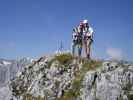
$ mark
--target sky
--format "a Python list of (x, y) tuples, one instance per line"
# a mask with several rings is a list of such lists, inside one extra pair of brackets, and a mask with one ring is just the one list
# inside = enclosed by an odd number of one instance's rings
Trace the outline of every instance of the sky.
[(123, 57), (125, 59), (129, 60), (133, 60), (133, 31), (133, 0), (0, 0), (0, 58), (15, 59), (19, 57), (39, 57), (44, 55), (51, 54), (57, 50), (61, 41), (62, 41), (64, 50), (71, 50), (71, 40), (72, 30), (75, 26), (79, 24), (80, 21), (84, 19), (88, 19), (89, 23), (94, 29), (94, 42), (92, 45), (92, 56), (95, 58), (105, 59), (111, 56)]

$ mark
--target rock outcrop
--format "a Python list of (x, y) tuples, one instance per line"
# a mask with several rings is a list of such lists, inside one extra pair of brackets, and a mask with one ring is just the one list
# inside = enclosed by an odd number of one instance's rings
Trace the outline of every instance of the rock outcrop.
[(10, 86), (14, 100), (17, 98), (17, 100), (132, 100), (133, 94), (132, 95), (133, 85), (133, 64), (125, 63), (127, 62), (117, 61), (95, 61), (97, 60), (87, 61), (86, 59), (82, 58), (80, 59), (72, 57), (71, 54), (67, 53), (67, 54), (63, 53), (65, 54), (61, 54), (50, 57), (42, 57), (38, 60), (27, 66), (25, 66), (23, 71), (18, 72), (16, 77), (15, 79), (11, 81)]
[(107, 62), (103, 62), (102, 67), (97, 69), (93, 71), (88, 71), (85, 76), (82, 83), (83, 86), (81, 90), (82, 94), (81, 96), (82, 100), (133, 100), (133, 64), (130, 64), (122, 62), (110, 61), (105, 61)]
[(32, 59), (27, 58), (23, 58), (19, 60), (12, 60), (0, 59), (0, 100), (10, 100), (11, 96), (11, 91), (9, 89), (8, 82), (9, 84), (10, 80), (14, 79), (16, 75), (16, 74), (18, 71), (22, 71), (24, 66), (25, 66), (31, 63), (32, 61)]

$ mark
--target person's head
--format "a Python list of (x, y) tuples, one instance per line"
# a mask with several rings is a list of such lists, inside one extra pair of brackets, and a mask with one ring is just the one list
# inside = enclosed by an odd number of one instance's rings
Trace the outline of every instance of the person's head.
[(82, 28), (83, 28), (84, 24), (83, 21), (80, 21), (79, 27)]
[(89, 28), (88, 20), (83, 20), (83, 23), (85, 27), (88, 26)]

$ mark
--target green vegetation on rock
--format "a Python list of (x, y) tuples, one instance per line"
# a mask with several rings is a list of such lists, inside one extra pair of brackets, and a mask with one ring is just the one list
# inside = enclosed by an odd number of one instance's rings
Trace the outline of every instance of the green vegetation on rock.
[(36, 97), (35, 97), (30, 94), (26, 94), (22, 97), (24, 97), (23, 100), (46, 100), (45, 96), (44, 98), (40, 96)]
[(128, 99), (129, 100), (133, 100), (133, 94), (130, 93), (132, 86), (132, 85), (133, 84), (129, 83), (128, 82), (126, 90), (127, 94), (126, 92)]
[[(54, 62), (55, 64), (54, 68), (56, 65), (56, 60), (57, 62), (57, 67), (62, 67), (62, 73), (69, 73), (68, 70), (68, 69), (72, 69), (69, 67), (71, 67), (70, 65), (71, 63), (74, 69), (72, 70), (74, 74), (73, 78), (74, 78), (70, 84), (70, 88), (68, 88), (64, 90), (63, 89), (63, 93), (62, 96), (57, 100), (76, 100), (80, 95), (80, 91), (82, 84), (83, 79), (85, 75), (88, 71), (93, 70), (99, 67), (100, 65), (101, 67), (102, 62), (100, 61), (93, 60), (89, 60), (89, 61), (83, 58), (79, 58), (81, 59), (72, 56), (70, 53), (66, 53), (62, 54), (56, 55), (47, 63), (49, 67), (49, 69)], [(30, 94), (26, 94), (28, 93), (27, 90), (28, 86), (30, 85), (27, 85), (27, 87), (24, 87), (22, 83), (21, 86), (18, 91), (15, 85), (14, 89), (16, 90), (15, 93), (16, 93), (15, 96), (23, 96), (24, 100), (48, 100), (44, 97), (40, 97), (42, 96), (35, 97)], [(57, 90), (60, 86), (61, 81), (60, 83), (60, 81), (56, 80), (54, 84), (55, 84), (55, 88), (57, 88)], [(47, 95), (45, 94), (46, 98), (48, 96), (52, 96), (51, 90), (47, 91), (48, 94)], [(31, 73), (31, 71), (32, 70), (28, 69), (29, 73)], [(43, 66), (40, 70), (44, 70)], [(45, 78), (45, 73), (43, 77)], [(22, 81), (23, 83), (23, 80), (19, 80)], [(81, 64), (81, 69), (80, 67)]]
[(75, 73), (75, 78), (72, 83), (72, 89), (68, 90), (70, 91), (65, 92), (63, 96), (60, 98), (58, 99), (61, 100), (76, 100), (76, 99), (80, 94), (80, 89), (82, 85), (82, 81), (87, 71), (88, 72), (90, 70), (96, 69), (97, 68), (101, 66), (102, 62), (100, 61), (90, 60), (92, 61), (85, 62), (80, 70)]
[(57, 55), (56, 54), (55, 59), (61, 63), (63, 65), (67, 64), (67, 63), (73, 59), (73, 56), (69, 53), (65, 53), (63, 54)]
[(64, 54), (55, 55), (55, 56), (52, 60), (48, 62), (48, 66), (50, 67), (54, 61), (59, 61), (59, 63), (65, 66), (68, 66), (70, 60), (71, 61), (73, 59), (73, 55), (72, 57), (71, 53), (62, 53)]

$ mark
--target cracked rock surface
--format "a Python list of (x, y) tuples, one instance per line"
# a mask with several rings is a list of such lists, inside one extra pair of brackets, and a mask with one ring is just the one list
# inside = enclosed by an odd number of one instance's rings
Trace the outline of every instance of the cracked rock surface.
[[(121, 61), (102, 61), (102, 64), (98, 67), (94, 68), (93, 64), (95, 65), (95, 61), (91, 66), (89, 62), (85, 67), (86, 60), (85, 62), (81, 61), (81, 62), (75, 58), (74, 57), (73, 59), (71, 55), (65, 55), (61, 55), (49, 57), (42, 57), (38, 60), (32, 63), (31, 65), (25, 66), (23, 71), (17, 73), (17, 75), (15, 79), (11, 81), (10, 86), (14, 100), (16, 99), (19, 100), (133, 100), (133, 64)], [(77, 94), (72, 92), (77, 85), (77, 87), (76, 92), (78, 92)], [(89, 67), (93, 66), (92, 68)]]

